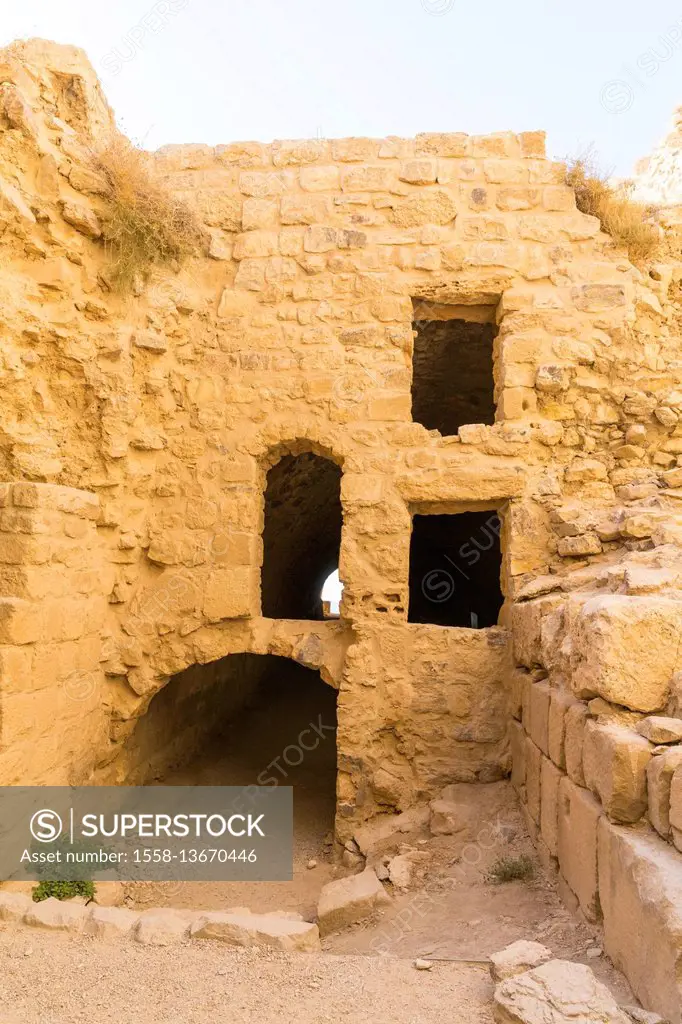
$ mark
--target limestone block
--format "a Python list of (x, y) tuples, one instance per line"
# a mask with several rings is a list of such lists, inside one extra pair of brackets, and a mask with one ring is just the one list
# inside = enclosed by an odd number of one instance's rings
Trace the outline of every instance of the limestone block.
[(432, 835), (453, 835), (467, 829), (470, 824), (470, 815), (463, 814), (463, 806), (447, 800), (439, 799), (430, 803), (430, 813), (429, 828)]
[(538, 966), (554, 958), (551, 950), (534, 941), (520, 940), (513, 943), (496, 953), (491, 954), (491, 975), (494, 981), (498, 982), (525, 972)]
[(559, 768), (566, 769), (566, 719), (569, 709), (577, 703), (573, 695), (563, 689), (551, 689), (548, 719), (548, 752), (551, 759)]
[(560, 870), (568, 885), (577, 898), (581, 908), (588, 920), (595, 921), (599, 915), (599, 905), (597, 863), (597, 826), (602, 813), (600, 805), (588, 791), (576, 785), (567, 778), (563, 778), (559, 785), (558, 838), (558, 857)]
[(646, 773), (652, 754), (652, 748), (648, 741), (633, 731), (616, 723), (587, 720), (585, 727), (583, 753), (583, 767), (586, 785), (600, 800), (605, 811), (611, 820), (626, 823), (637, 822), (646, 811), (647, 804)]
[(666, 840), (670, 839), (671, 829), (670, 815), (672, 782), (675, 771), (682, 765), (682, 747), (674, 747), (663, 753), (652, 757), (647, 767), (647, 791), (648, 813), (649, 820), (658, 833)]
[(650, 716), (637, 723), (636, 728), (637, 732), (651, 742), (657, 744), (667, 744), (678, 743), (682, 738), (682, 719), (663, 716)]
[(91, 909), (84, 926), (85, 934), (91, 935), (97, 938), (114, 938), (124, 935), (129, 935), (141, 915), (133, 911), (113, 906), (96, 906)]
[(203, 614), (211, 621), (233, 618), (246, 618), (254, 613), (255, 588), (252, 569), (244, 567), (229, 569), (228, 568), (212, 571), (208, 576), (203, 593)]
[(419, 871), (419, 865), (422, 864), (422, 876), (423, 874), (423, 865), (431, 860), (431, 854), (426, 851), (413, 850), (390, 859), (387, 866), (388, 879), (392, 885), (399, 889), (406, 890), (411, 887), (415, 873)]
[(557, 544), (557, 551), (560, 556), (565, 557), (583, 557), (598, 554), (602, 551), (602, 545), (597, 535), (591, 532), (587, 532), (578, 536), (561, 537)]
[(308, 225), (319, 224), (329, 219), (330, 207), (328, 198), (321, 196), (305, 196), (296, 195), (292, 196), (283, 196), (280, 202), (281, 218), (282, 225)]
[(528, 720), (527, 731), (536, 746), (547, 756), (549, 755), (548, 733), (550, 700), (551, 694), (549, 683), (545, 681), (532, 683), (528, 689)]
[(323, 887), (318, 903), (318, 925), (322, 936), (338, 931), (354, 923), (370, 916), (382, 906), (390, 902), (390, 898), (387, 894), (372, 868), (368, 868), (361, 873), (351, 877), (332, 881)]
[(246, 912), (227, 911), (203, 913), (191, 926), (191, 935), (192, 939), (210, 939), (223, 942), (233, 946), (270, 948), (288, 952), (315, 952), (320, 950), (319, 930), (317, 926), (296, 917), (273, 914), (253, 914)]
[(606, 480), (608, 476), (608, 472), (604, 463), (596, 459), (576, 459), (565, 471), (564, 476), (566, 483), (575, 484), (579, 484), (587, 482)]
[(436, 181), (437, 173), (437, 161), (433, 159), (417, 159), (404, 162), (401, 166), (399, 176), (400, 180), (413, 184), (431, 184)]
[(599, 827), (599, 888), (603, 917), (605, 950), (616, 966), (625, 973), (636, 996), (643, 1004), (671, 1021), (679, 1022), (682, 1014), (682, 857), (660, 838), (652, 834), (615, 826), (602, 817)]
[(69, 901), (61, 901), (52, 897), (38, 903), (34, 903), (24, 916), (24, 923), (30, 926), (52, 930), (58, 930), (78, 933), (82, 932), (89, 912), (82, 904)]
[(62, 485), (27, 483), (15, 483), (12, 487), (12, 502), (16, 507), (42, 509), (53, 509), (87, 519), (96, 520), (100, 513), (100, 501), (98, 496), (92, 492)]
[(530, 415), (537, 410), (537, 398), (535, 390), (529, 387), (505, 387), (501, 393), (497, 407), (500, 419), (509, 420), (521, 419)]
[(271, 147), (272, 157), (275, 167), (281, 167), (314, 163), (327, 155), (327, 144), (325, 140), (316, 139), (314, 140), (279, 140), (273, 143)]
[(16, 644), (20, 645), (32, 643), (40, 639), (43, 632), (43, 617), (41, 605), (18, 598), (0, 597), (0, 644)]
[(592, 598), (585, 602), (573, 622), (571, 633), (574, 663), (573, 689), (580, 696), (601, 696), (607, 700), (634, 710), (649, 712), (663, 708), (667, 700), (671, 676), (680, 666), (682, 659), (679, 642), (682, 625), (682, 603), (658, 597), (635, 597), (611, 594)]
[(308, 192), (331, 191), (337, 191), (340, 187), (340, 172), (338, 167), (330, 165), (328, 166), (313, 166), (301, 167), (299, 177), (301, 189)]
[(506, 980), (497, 985), (494, 994), (494, 1017), (497, 1024), (575, 1024), (578, 1020), (593, 1024), (631, 1024), (629, 1018), (618, 1006), (608, 988), (599, 982), (590, 968), (582, 964), (559, 960), (551, 960), (541, 966)]
[(391, 221), (396, 227), (403, 228), (418, 227), (424, 225), (445, 225), (454, 221), (457, 214), (457, 209), (455, 201), (451, 193), (441, 189), (417, 192), (397, 202), (391, 214)]
[(468, 156), (470, 141), (470, 137), (465, 133), (419, 133), (415, 139), (415, 151), (418, 156), (463, 157)]
[(583, 767), (583, 753), (585, 724), (589, 716), (588, 707), (584, 702), (576, 702), (567, 709), (565, 719), (565, 748), (566, 770), (569, 777), (576, 785), (585, 786), (585, 781)]
[(64, 200), (61, 204), (62, 215), (65, 221), (71, 225), (78, 231), (87, 237), (94, 240), (99, 238), (103, 232), (98, 218), (92, 209), (83, 204), (68, 200)]
[(525, 732), (521, 723), (513, 720), (510, 724), (510, 741), (512, 761), (511, 783), (518, 792), (525, 784), (526, 779), (525, 742)]
[(549, 758), (543, 757), (541, 764), (541, 804), (540, 823), (541, 835), (551, 855), (555, 857), (558, 855), (558, 821), (559, 787), (564, 774)]
[(189, 938), (193, 915), (172, 909), (154, 909), (145, 912), (140, 915), (133, 929), (133, 937), (138, 943), (155, 946), (167, 946), (180, 943)]
[(24, 221), (28, 224), (36, 224), (36, 219), (30, 208), (24, 200), (19, 190), (9, 183), (0, 179), (0, 208), (4, 211), (11, 210), (20, 220)]
[(0, 892), (0, 921), (18, 922), (24, 919), (27, 912), (32, 909), (35, 905), (29, 896), (18, 892)]
[(670, 796), (669, 819), (672, 832), (672, 837), (675, 847), (682, 853), (682, 767), (674, 769), (671, 783)]
[(238, 235), (235, 241), (232, 255), (234, 260), (255, 259), (272, 256), (279, 253), (279, 236), (276, 231), (254, 230)]
[(524, 669), (518, 668), (512, 670), (509, 680), (510, 704), (510, 710), (512, 717), (518, 720), (522, 719), (524, 695), (526, 687), (532, 680), (530, 673)]
[(357, 162), (370, 161), (376, 158), (378, 154), (379, 144), (378, 140), (365, 137), (349, 137), (332, 140), (331, 146), (332, 160), (342, 162)]
[(528, 812), (537, 826), (540, 822), (541, 778), (541, 770), (542, 752), (527, 735), (525, 742), (526, 764), (526, 799)]
[(532, 668), (543, 663), (541, 648), (541, 632), (543, 619), (561, 604), (561, 598), (556, 596), (549, 596), (530, 601), (526, 601), (514, 604), (512, 608), (512, 632), (515, 658), (518, 663), (528, 668)]
[(601, 312), (627, 304), (627, 292), (623, 285), (605, 284), (586, 284), (574, 287), (571, 294), (572, 299), (577, 309), (584, 312)]

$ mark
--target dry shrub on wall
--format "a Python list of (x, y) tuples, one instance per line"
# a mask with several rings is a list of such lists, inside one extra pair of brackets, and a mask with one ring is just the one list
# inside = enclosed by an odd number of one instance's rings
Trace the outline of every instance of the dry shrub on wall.
[(174, 195), (156, 173), (151, 156), (121, 136), (110, 139), (95, 155), (96, 168), (105, 183), (103, 222), (104, 243), (110, 258), (112, 283), (122, 291), (130, 289), (138, 278), (156, 266), (176, 266), (186, 257), (196, 253), (201, 249), (202, 233), (194, 212), (181, 200)]
[(656, 258), (662, 247), (661, 228), (650, 220), (656, 211), (653, 207), (634, 201), (631, 197), (633, 185), (627, 182), (617, 186), (611, 184), (607, 176), (600, 171), (592, 155), (588, 154), (566, 162), (566, 184), (574, 189), (578, 208), (581, 212), (598, 218), (604, 231), (627, 250), (632, 263), (640, 263)]

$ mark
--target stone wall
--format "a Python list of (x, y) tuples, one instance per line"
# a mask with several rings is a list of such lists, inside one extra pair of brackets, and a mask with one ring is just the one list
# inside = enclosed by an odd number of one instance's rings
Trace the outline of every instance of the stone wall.
[[(204, 666), (236, 653), (277, 654), (317, 669), (339, 691), (337, 838), (345, 842), (364, 819), (426, 799), (454, 780), (488, 782), (510, 771), (509, 707), (515, 781), (544, 854), (588, 917), (603, 915), (608, 947), (645, 999), (678, 1019), (673, 967), (678, 943), (669, 878), (679, 877), (680, 800), (672, 756), (636, 730), (652, 712), (668, 709), (675, 669), (682, 472), (682, 320), (678, 268), (661, 264), (639, 271), (576, 205), (558, 167), (545, 157), (543, 133), (425, 134), (413, 139), (355, 139), (169, 147), (149, 157), (169, 186), (196, 208), (206, 230), (206, 251), (177, 268), (139, 277), (130, 296), (114, 291), (100, 228), (108, 209), (90, 154), (115, 126), (92, 70), (78, 50), (31, 41), (6, 50), (0, 59), (0, 308), (2, 334), (0, 428), (1, 519), (0, 782), (129, 781), (167, 752), (145, 713), (171, 677)], [(341, 472), (341, 617), (332, 621), (273, 619), (261, 615), (264, 503), (268, 471), (284, 457), (308, 452), (329, 459)], [(411, 517), (497, 510), (501, 519), (503, 609), (496, 627), (469, 629), (409, 622)], [(454, 321), (494, 325), (495, 423), (470, 423), (447, 437), (412, 420), (411, 395), (414, 324)], [(622, 947), (624, 905), (640, 907), (642, 937), (660, 932), (667, 956), (650, 969), (643, 944)]]
[(514, 648), (517, 667), (512, 678), (512, 777), (545, 864), (558, 874), (567, 903), (577, 906), (590, 921), (603, 923), (606, 952), (625, 973), (642, 1003), (679, 1022), (682, 1000), (679, 982), (682, 954), (682, 836), (682, 656), (682, 552), (671, 544), (658, 544), (595, 571), (570, 574), (560, 583), (536, 581), (532, 594), (514, 607)]

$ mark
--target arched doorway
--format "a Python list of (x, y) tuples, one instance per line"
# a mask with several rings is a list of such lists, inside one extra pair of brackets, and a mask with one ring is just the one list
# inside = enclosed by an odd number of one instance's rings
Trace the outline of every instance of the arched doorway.
[[(294, 887), (291, 908), (297, 910), (309, 860), (316, 859), (323, 871), (330, 870), (336, 805), (336, 763), (337, 691), (322, 680), (319, 673), (285, 657), (244, 653), (229, 655), (208, 664), (192, 666), (172, 677), (163, 689), (156, 694), (125, 745), (122, 755), (125, 768), (120, 781), (124, 784), (161, 783), (165, 785), (292, 786), (294, 799)], [(260, 899), (259, 887), (247, 895), (256, 910)], [(263, 909), (268, 909), (268, 888), (263, 888)], [(238, 890), (232, 900), (241, 898)]]
[(284, 455), (267, 473), (263, 542), (263, 562), (261, 578), (262, 614), (269, 618), (318, 620), (323, 618), (322, 587), (329, 574), (338, 568), (342, 522), (340, 491), (341, 471), (338, 465), (329, 459), (311, 452)]

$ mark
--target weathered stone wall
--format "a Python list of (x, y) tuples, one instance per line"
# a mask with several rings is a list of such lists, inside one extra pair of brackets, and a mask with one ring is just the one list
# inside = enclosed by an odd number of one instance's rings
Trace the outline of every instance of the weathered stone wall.
[(682, 851), (682, 653), (682, 551), (672, 544), (654, 543), (621, 559), (557, 579), (536, 580), (532, 590), (514, 608), (514, 650), (518, 667), (512, 676), (512, 779), (527, 813), (528, 824), (547, 865), (558, 873), (567, 901), (579, 907), (590, 921), (603, 922), (607, 952), (624, 971), (641, 1001), (676, 1022), (681, 1018), (682, 998), (679, 982), (682, 953), (682, 861), (677, 851)]
[[(43, 625), (23, 637), (4, 632), (0, 689), (3, 729), (0, 775), (6, 781), (117, 780), (131, 759), (125, 745), (155, 694), (178, 672), (242, 652), (283, 654), (317, 668), (339, 691), (338, 835), (342, 840), (375, 811), (404, 807), (454, 780), (492, 780), (509, 770), (507, 729), (510, 608), (542, 575), (564, 580), (568, 568), (611, 562), (626, 548), (654, 547), (662, 529), (675, 533), (682, 382), (674, 274), (664, 267), (645, 278), (576, 206), (538, 132), (477, 137), (449, 133), (397, 138), (169, 147), (150, 157), (173, 189), (196, 207), (207, 229), (207, 251), (174, 272), (155, 272), (126, 297), (111, 290), (100, 226), (107, 204), (90, 163), (90, 148), (115, 129), (94, 77), (77, 50), (29, 43), (4, 52), (0, 78), (0, 288), (3, 341), (0, 466), (5, 481), (29, 481), (39, 505), (59, 493), (93, 511), (85, 538), (68, 541), (95, 573), (89, 584), (61, 568), (61, 521), (38, 538), (51, 552), (31, 563), (36, 538), (30, 533), (22, 557), (3, 547), (3, 600), (27, 600), (13, 565), (31, 571), (37, 608), (55, 570), (64, 594), (80, 593), (88, 614), (72, 614), (68, 632), (57, 638)], [(308, 623), (263, 619), (260, 590), (266, 471), (285, 454), (304, 450), (328, 457), (341, 468), (343, 605), (339, 622)], [(410, 516), (494, 508), (502, 517), (504, 608), (499, 625), (483, 631), (408, 623)], [(412, 421), (410, 394), (415, 301), (421, 318), (485, 320), (494, 309), (496, 424), (466, 426), (447, 438)], [(83, 669), (87, 702), (64, 697), (74, 664), (53, 658), (53, 644), (93, 645)], [(34, 689), (49, 698), (33, 719), (24, 709)]]

